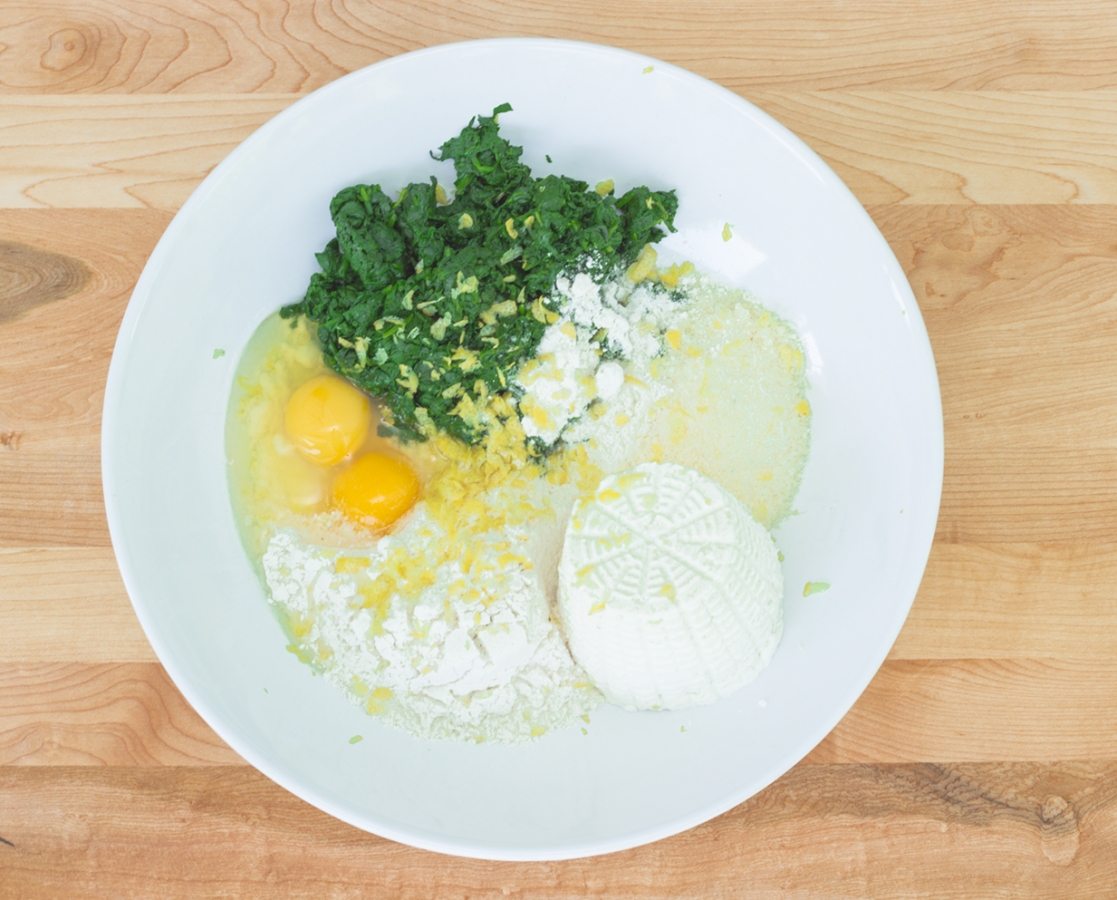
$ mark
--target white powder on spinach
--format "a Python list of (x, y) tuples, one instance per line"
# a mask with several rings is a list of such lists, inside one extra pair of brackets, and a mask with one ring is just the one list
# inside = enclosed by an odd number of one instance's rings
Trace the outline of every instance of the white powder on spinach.
[(651, 361), (665, 351), (665, 336), (685, 312), (686, 303), (655, 283), (634, 284), (623, 272), (600, 284), (586, 271), (558, 277), (550, 305), (558, 309), (559, 319), (547, 328), (532, 361), (523, 366), (515, 384), (522, 392), (520, 411), (525, 433), (551, 446), (561, 438), (570, 443), (587, 443), (592, 451), (599, 450), (594, 461), (610, 470), (627, 459), (627, 449), (638, 443), (648, 410), (664, 393), (656, 387), (650, 373)]

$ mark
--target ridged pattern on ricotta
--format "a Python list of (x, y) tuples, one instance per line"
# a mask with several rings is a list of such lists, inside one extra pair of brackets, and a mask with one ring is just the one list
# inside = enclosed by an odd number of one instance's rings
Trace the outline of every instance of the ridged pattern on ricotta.
[(630, 709), (676, 709), (715, 701), (752, 680), (770, 661), (782, 634), (783, 578), (777, 551), (767, 531), (734, 496), (698, 471), (673, 464), (645, 463), (627, 472), (604, 478), (593, 496), (575, 506), (568, 528), (559, 570), (560, 608), (571, 651), (609, 701)]

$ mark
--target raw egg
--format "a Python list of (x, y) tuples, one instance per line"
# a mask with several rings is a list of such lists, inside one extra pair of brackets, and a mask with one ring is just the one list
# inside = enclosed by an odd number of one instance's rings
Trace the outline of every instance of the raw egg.
[(332, 494), (334, 505), (350, 518), (373, 527), (387, 527), (411, 508), (418, 496), (420, 481), (414, 469), (401, 458), (371, 451), (360, 457), (338, 474), (333, 483)]
[(370, 427), (370, 401), (362, 391), (343, 378), (333, 375), (318, 375), (305, 382), (292, 395), (285, 409), (285, 426), (290, 439), (298, 451), (308, 460), (322, 466), (332, 466), (346, 458), (365, 441)]

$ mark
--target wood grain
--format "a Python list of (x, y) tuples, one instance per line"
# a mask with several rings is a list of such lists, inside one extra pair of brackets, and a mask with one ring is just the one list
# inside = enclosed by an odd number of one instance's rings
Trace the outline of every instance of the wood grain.
[[(1117, 872), (1117, 763), (1101, 761), (1089, 764), (1015, 764), (800, 767), (738, 808), (684, 835), (602, 858), (553, 863), (495, 863), (439, 857), (373, 837), (327, 817), (247, 768), (198, 770), (106, 768), (0, 769), (0, 822), (4, 822), (0, 897), (24, 900), (62, 896), (69, 898), (325, 897), (470, 898), (566, 898), (591, 896), (641, 898), (855, 898), (1043, 897), (1047, 900), (1107, 898)], [(169, 852), (139, 855), (153, 845)]]
[(47, 252), (12, 241), (0, 241), (0, 323), (17, 319), (34, 307), (70, 296), (83, 288), (90, 277), (88, 269), (79, 261), (64, 255)]
[(750, 93), (749, 99), (789, 127), (826, 161), (865, 204), (888, 203), (950, 204), (971, 202), (985, 204), (1030, 203), (1113, 203), (1117, 198), (1117, 170), (1111, 150), (1117, 133), (1117, 96), (1101, 92), (1011, 92), (827, 91), (795, 93)]
[[(1091, 760), (1107, 755), (1117, 740), (1117, 707), (1112, 702), (1117, 666), (1112, 660), (1014, 659), (888, 660), (850, 712), (807, 758), (807, 763)], [(191, 710), (158, 664), (58, 664), (0, 664), (0, 764), (178, 765), (227, 763), (236, 757)]]
[[(746, 96), (798, 134), (836, 170), (863, 203), (982, 204), (1117, 203), (1117, 164), (1109, 150), (1117, 140), (1117, 95), (1100, 92), (758, 92)], [(297, 98), (293, 95), (228, 95), (7, 96), (0, 99), (0, 208), (127, 207), (178, 208), (207, 173), (242, 140)]]
[(185, 701), (158, 664), (107, 665), (71, 665), (0, 665), (0, 765), (106, 765), (127, 766), (228, 764), (240, 758), (220, 740)]
[(155, 662), (155, 655), (142, 630), (128, 598), (111, 547), (0, 549), (0, 622), (4, 623), (6, 649), (3, 658), (7, 663), (33, 663), (69, 661), (87, 663), (128, 662)]
[(1001, 447), (1037, 449), (1047, 454), (1068, 454), (1081, 448), (1112, 449), (1117, 443), (1117, 360), (1111, 350), (1117, 340), (1117, 300), (1111, 286), (1117, 282), (1117, 207), (1109, 205), (1082, 207), (1027, 205), (906, 207), (897, 205), (868, 207), (910, 280), (928, 329), (940, 377), (948, 452), (954, 454), (987, 455)]
[(1117, 28), (1107, 3), (1024, 5), (1003, 0), (976, 5), (956, 0), (933, 4), (899, 5), (881, 0), (851, 4), (797, 0), (779, 4), (697, 0), (682, 4), (667, 0), (619, 0), (606, 4), (582, 0), (504, 4), (485, 0), (424, 2), (340, 0), (310, 4), (267, 0), (209, 3), (185, 0), (171, 4), (10, 0), (0, 10), (0, 92), (35, 94), (90, 92), (197, 93), (306, 92), (355, 69), (404, 52), (457, 41), (512, 36), (540, 36), (610, 44), (678, 64), (736, 90), (766, 88), (825, 90), (877, 87), (924, 90), (1096, 90), (1117, 86), (1117, 67), (1111, 49), (1117, 41)]
[(0, 101), (0, 208), (99, 208), (108, 207), (178, 209), (208, 172), (256, 129), (297, 99), (289, 95), (233, 97), (219, 95), (185, 98), (105, 95), (82, 98), (16, 95)]
[(1112, 661), (1013, 658), (960, 660), (888, 660), (844, 719), (807, 757), (810, 762), (1025, 761), (1088, 760), (1106, 756), (1117, 740), (1117, 705), (1113, 701), (1117, 664)]
[(0, 433), (9, 436), (0, 450), (0, 547), (109, 547), (100, 478), (100, 416), (105, 378), (124, 308), (145, 260), (170, 219), (166, 213), (142, 211), (0, 210), (0, 233), (37, 253), (66, 258), (91, 273), (79, 291), (24, 312), (18, 319), (0, 324)]
[(1106, 661), (1117, 659), (1117, 605), (1114, 601), (1114, 586), (1117, 582), (1117, 543), (952, 543), (941, 539), (934, 544), (924, 577), (907, 621), (891, 651), (890, 659), (965, 659), (1056, 658)]
[[(0, 898), (263, 897), (971, 898), (1106, 898), (1117, 896), (1117, 369), (1117, 10), (1110, 1), (903, 4), (872, 0), (534, 2), (359, 0), (10, 0), (0, 5), (0, 627)], [(737, 92), (785, 122), (841, 174), (881, 227), (915, 289), (936, 356), (943, 398), (947, 454), (942, 511), (924, 582), (889, 659), (851, 712), (803, 763), (746, 803), (693, 831), (633, 851), (566, 863), (496, 864), (440, 857), (374, 838), (307, 806), (247, 766), (191, 710), (156, 660), (130, 608), (109, 544), (99, 481), (100, 412), (109, 358), (127, 299), (159, 235), (193, 188), (243, 138), (298, 98), (348, 72), (403, 52), (462, 39), (534, 35), (608, 43), (681, 65)]]

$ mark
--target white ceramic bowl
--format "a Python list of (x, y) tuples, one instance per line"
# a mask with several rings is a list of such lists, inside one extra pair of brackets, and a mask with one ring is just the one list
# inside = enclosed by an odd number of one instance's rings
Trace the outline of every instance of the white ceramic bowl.
[[(891, 251), (858, 202), (825, 164), (786, 129), (732, 93), (684, 70), (620, 50), (568, 42), (518, 39), (455, 44), (400, 56), (342, 78), (297, 103), (261, 128), (214, 170), (174, 218), (141, 275), (120, 329), (106, 388), (102, 447), (105, 498), (113, 544), (135, 611), (170, 677), (213, 729), (256, 768), (310, 803), (361, 828), (414, 846), (491, 859), (561, 859), (619, 850), (685, 830), (746, 800), (796, 763), (836, 724), (872, 678), (901, 628), (922, 576), (937, 519), (943, 460), (941, 405), (932, 355), (917, 304)], [(588, 728), (552, 733), (526, 747), (423, 742), (371, 719), (291, 655), (239, 541), (228, 499), (223, 430), (233, 371), (245, 343), (264, 316), (299, 297), (316, 266), (313, 255), (332, 235), (327, 203), (339, 188), (371, 180), (391, 191), (436, 172), (448, 182), (450, 166), (427, 155), (471, 119), (506, 101), (514, 106), (500, 124), (537, 173), (556, 171), (594, 182), (613, 177), (619, 192), (640, 183), (679, 191), (678, 233), (660, 246), (665, 257), (687, 258), (729, 283), (746, 287), (799, 329), (807, 349), (813, 420), (812, 450), (795, 514), (776, 533), (786, 558), (786, 633), (771, 665), (749, 686), (713, 705), (675, 713), (633, 713), (602, 706)], [(830, 582), (828, 592), (803, 598), (807, 580)]]

